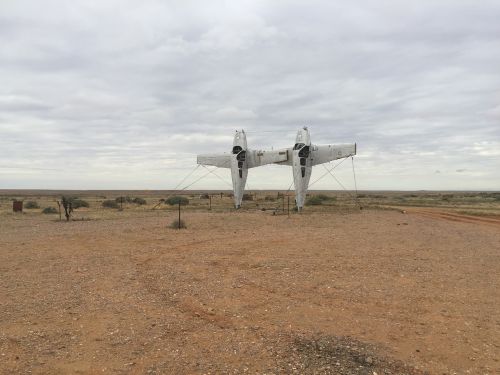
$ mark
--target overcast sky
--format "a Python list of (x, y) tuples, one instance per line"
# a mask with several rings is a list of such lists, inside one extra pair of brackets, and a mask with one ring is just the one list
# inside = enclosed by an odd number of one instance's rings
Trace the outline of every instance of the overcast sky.
[[(292, 147), (297, 129), (308, 124), (313, 143), (358, 143), (358, 154), (354, 159), (359, 189), (491, 189), (500, 190), (500, 1), (491, 1), (187, 1), (100, 1), (0, 0), (0, 188), (141, 189), (173, 189), (196, 165), (196, 154), (230, 151), (234, 130), (245, 128), (250, 148)], [(252, 189), (287, 189), (293, 179), (289, 166), (269, 166), (250, 170), (247, 186)], [(348, 189), (353, 187), (351, 160), (338, 167), (338, 178)], [(212, 174), (193, 185), (193, 189), (230, 187)], [(311, 187), (321, 189), (341, 188), (329, 175)], [(314, 168), (312, 182), (326, 172), (320, 165)], [(216, 173), (229, 184), (229, 170), (221, 170)], [(190, 181), (203, 174), (203, 170), (197, 170)]]

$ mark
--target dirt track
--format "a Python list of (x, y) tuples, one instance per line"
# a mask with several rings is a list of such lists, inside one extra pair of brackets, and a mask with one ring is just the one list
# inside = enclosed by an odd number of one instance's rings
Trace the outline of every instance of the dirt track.
[(413, 213), (425, 216), (430, 218), (434, 218), (452, 221), (456, 222), (471, 223), (487, 225), (492, 225), (498, 227), (500, 226), (500, 217), (494, 216), (489, 217), (487, 216), (477, 216), (467, 215), (450, 212), (446, 212), (441, 210), (429, 208), (409, 208), (406, 210), (410, 213)]
[(449, 373), (500, 374), (500, 290), (500, 233), (496, 226), (386, 211), (365, 211), (360, 213), (295, 215), (289, 219), (261, 212), (222, 214), (192, 213), (185, 215), (189, 228), (180, 232), (164, 228), (171, 218), (136, 218), (60, 223), (39, 216), (5, 216), (0, 219), (0, 373), (15, 373), (323, 373), (360, 374), (385, 373)]

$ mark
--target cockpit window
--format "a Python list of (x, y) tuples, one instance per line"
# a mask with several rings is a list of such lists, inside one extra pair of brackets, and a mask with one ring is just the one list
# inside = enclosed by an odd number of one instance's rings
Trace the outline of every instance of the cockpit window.
[(238, 153), (236, 158), (237, 158), (238, 161), (242, 162), (246, 160), (246, 151), (242, 151)]
[(309, 146), (305, 146), (301, 148), (298, 154), (300, 158), (307, 158), (309, 155), (310, 151), (310, 147)]
[(296, 143), (293, 148), (293, 150), (299, 150), (306, 145), (303, 143)]
[(238, 154), (241, 150), (242, 152), (242, 147), (240, 146), (234, 146), (232, 152), (234, 154)]

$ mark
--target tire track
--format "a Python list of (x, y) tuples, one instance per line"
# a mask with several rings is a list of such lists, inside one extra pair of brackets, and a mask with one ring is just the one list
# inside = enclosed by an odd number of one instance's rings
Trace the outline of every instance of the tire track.
[(408, 210), (408, 212), (431, 218), (464, 223), (470, 223), (495, 226), (500, 226), (500, 218), (475, 216), (460, 214), (448, 212), (427, 210), (411, 209), (413, 210)]

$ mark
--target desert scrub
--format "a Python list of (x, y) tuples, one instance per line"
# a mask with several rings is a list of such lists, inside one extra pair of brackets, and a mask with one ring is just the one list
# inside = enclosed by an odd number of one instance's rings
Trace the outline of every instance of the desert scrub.
[(165, 200), (165, 203), (172, 206), (174, 205), (178, 205), (179, 203), (182, 205), (188, 205), (189, 203), (189, 199), (185, 197), (181, 196), (172, 196)]
[(115, 198), (115, 201), (118, 203), (132, 203), (133, 201), (133, 199), (131, 197), (127, 196), (124, 197), (122, 196)]
[(186, 229), (187, 227), (185, 221), (181, 219), (179, 224), (179, 220), (177, 219), (175, 219), (169, 226), (169, 228), (174, 229)]
[(27, 209), (35, 209), (40, 208), (37, 202), (35, 201), (29, 201), (23, 206)]
[(77, 209), (83, 207), (89, 208), (89, 203), (86, 201), (75, 196), (65, 196), (64, 198), (69, 205), (70, 202), (72, 209)]
[(56, 208), (52, 207), (47, 207), (42, 210), (43, 215), (44, 214), (57, 214), (58, 212), (58, 210)]
[(319, 194), (315, 197), (317, 197), (323, 201), (336, 201), (337, 199), (337, 197), (335, 196), (330, 196), (323, 194)]
[(119, 203), (114, 200), (106, 200), (102, 202), (102, 207), (107, 208), (115, 208), (115, 209), (119, 208)]
[(77, 209), (83, 207), (87, 208), (89, 207), (89, 203), (86, 201), (82, 199), (76, 198), (71, 198), (72, 205), (73, 209)]
[(323, 201), (320, 197), (316, 196), (311, 196), (313, 197), (308, 198), (306, 202), (305, 203), (306, 206), (317, 205), (322, 205)]
[(139, 205), (145, 205), (147, 203), (145, 199), (138, 197), (137, 197), (132, 200), (132, 203)]

